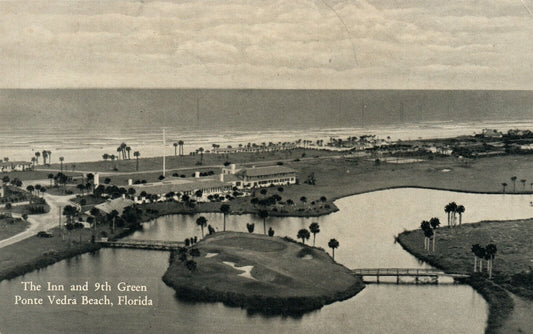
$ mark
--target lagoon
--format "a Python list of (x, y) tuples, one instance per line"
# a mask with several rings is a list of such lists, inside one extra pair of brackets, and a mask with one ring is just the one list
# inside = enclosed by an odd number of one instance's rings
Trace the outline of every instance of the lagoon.
[[(329, 331), (344, 333), (451, 333), (482, 333), (486, 325), (488, 305), (469, 285), (369, 285), (352, 299), (332, 304), (298, 318), (266, 317), (258, 314), (250, 315), (243, 310), (224, 306), (220, 303), (193, 303), (176, 300), (173, 290), (160, 280), (168, 265), (168, 252), (119, 249), (103, 249), (93, 254), (86, 254), (66, 260), (9, 281), (0, 281), (0, 331), (7, 333), (41, 332), (46, 333), (80, 332), (95, 333), (161, 333), (186, 331), (196, 333), (241, 332), (271, 333), (275, 332), (319, 333)], [(317, 236), (316, 244), (330, 252), (326, 245), (330, 238), (335, 238), (341, 243), (335, 254), (337, 261), (350, 268), (385, 267), (428, 268), (394, 243), (394, 236), (406, 229), (416, 229), (422, 220), (436, 216), (445, 224), (444, 205), (453, 200), (466, 207), (463, 224), (488, 219), (514, 219), (531, 217), (533, 210), (529, 203), (533, 195), (500, 195), (474, 194), (411, 188), (402, 188), (372, 192), (343, 198), (335, 202), (341, 211), (323, 217), (313, 218), (267, 218), (267, 224), (275, 230), (276, 235), (296, 237), (297, 231), (315, 221), (319, 222), (321, 231)], [(14, 305), (14, 296), (22, 291), (20, 281), (31, 281), (44, 285), (50, 281), (55, 284), (109, 283), (112, 287), (122, 280), (134, 285), (146, 285), (148, 297), (154, 301), (153, 307), (66, 306), (62, 305)], [(167, 240), (179, 240), (201, 234), (194, 215), (171, 215), (146, 223), (143, 230), (135, 233), (129, 238)], [(228, 230), (246, 231), (246, 223), (255, 222), (255, 232), (262, 231), (262, 219), (248, 215), (227, 217)], [(205, 214), (209, 224), (220, 230), (223, 222), (222, 214)], [(120, 292), (109, 291), (109, 299), (114, 300)]]

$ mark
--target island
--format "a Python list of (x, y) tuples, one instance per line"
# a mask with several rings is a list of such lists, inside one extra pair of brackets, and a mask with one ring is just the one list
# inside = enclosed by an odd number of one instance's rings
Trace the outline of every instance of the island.
[(302, 244), (288, 238), (272, 237), (257, 234), (232, 232), (219, 232), (208, 236), (191, 249), (175, 253), (171, 258), (171, 263), (163, 278), (164, 282), (175, 289), (178, 298), (196, 301), (221, 302), (227, 305), (244, 308), (248, 311), (269, 314), (298, 315), (308, 311), (318, 309), (325, 305), (352, 297), (364, 288), (364, 283), (347, 268), (337, 263), (324, 250)]

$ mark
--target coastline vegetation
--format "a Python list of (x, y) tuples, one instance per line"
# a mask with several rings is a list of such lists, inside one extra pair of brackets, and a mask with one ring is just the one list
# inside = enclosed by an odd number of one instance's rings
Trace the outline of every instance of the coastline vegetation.
[[(464, 225), (456, 228), (444, 227), (439, 229), (438, 249), (432, 253), (423, 247), (425, 234), (422, 230), (408, 231), (401, 233), (397, 239), (404, 249), (419, 259), (445, 271), (469, 273), (471, 277), (463, 281), (475, 288), (489, 303), (489, 316), (487, 333), (505, 332), (504, 326), (513, 309), (513, 299), (508, 292), (510, 292), (533, 303), (533, 275), (531, 261), (531, 241), (533, 237), (533, 218), (509, 221), (485, 221), (478, 223)], [(490, 255), (473, 252), (476, 248), (481, 248), (481, 245), (486, 245), (485, 250), (491, 245), (497, 246), (497, 254)], [(484, 262), (484, 266), (479, 265)]]

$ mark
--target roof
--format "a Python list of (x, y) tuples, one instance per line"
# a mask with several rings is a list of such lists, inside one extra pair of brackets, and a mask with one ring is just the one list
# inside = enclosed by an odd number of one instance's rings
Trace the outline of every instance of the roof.
[(206, 180), (198, 180), (192, 181), (185, 183), (165, 183), (161, 182), (139, 185), (135, 185), (131, 186), (137, 191), (136, 195), (140, 194), (143, 191), (150, 194), (165, 194), (171, 192), (180, 192), (202, 190), (207, 188), (224, 187), (231, 187), (233, 184), (226, 182), (222, 182), (211, 179)]
[(120, 198), (116, 198), (118, 199), (113, 199), (97, 205), (94, 207), (108, 214), (115, 210), (120, 214), (122, 214), (123, 210), (127, 207), (135, 203), (132, 200)]
[(248, 176), (264, 176), (280, 174), (295, 173), (297, 172), (294, 169), (283, 166), (265, 166), (267, 167), (263, 167), (247, 168), (242, 170), (238, 173)]

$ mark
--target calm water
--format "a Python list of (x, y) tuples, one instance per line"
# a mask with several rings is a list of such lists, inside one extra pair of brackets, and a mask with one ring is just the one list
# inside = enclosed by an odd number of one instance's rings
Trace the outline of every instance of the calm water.
[[(213, 333), (236, 332), (277, 333), (287, 332), (306, 333), (322, 333), (327, 331), (345, 333), (428, 333), (482, 333), (486, 324), (487, 304), (470, 286), (454, 285), (424, 286), (369, 285), (360, 293), (349, 300), (332, 304), (298, 318), (252, 316), (240, 309), (226, 307), (219, 303), (184, 303), (174, 298), (174, 292), (160, 280), (168, 264), (168, 254), (163, 252), (117, 249), (104, 249), (94, 254), (87, 254), (55, 264), (44, 269), (13, 280), (0, 282), (0, 332), (5, 333), (65, 333), (70, 332), (105, 333), (163, 333), (174, 332)], [(421, 220), (437, 215), (445, 223), (444, 205), (453, 200), (465, 206), (464, 222), (494, 219), (522, 218), (531, 216), (530, 195), (485, 195), (405, 188), (357, 195), (337, 201), (340, 211), (327, 216), (313, 219), (297, 218), (268, 218), (267, 223), (280, 235), (295, 236), (298, 230), (314, 221), (319, 221), (322, 230), (317, 236), (317, 246), (325, 247), (329, 239), (335, 237), (341, 243), (335, 258), (349, 268), (375, 267), (425, 267), (394, 243), (393, 236), (404, 230), (418, 227)], [(23, 294), (21, 284), (22, 280), (45, 284), (46, 281), (75, 283), (108, 281), (114, 285), (120, 281), (147, 284), (148, 295), (156, 305), (150, 308), (122, 308), (67, 306), (27, 306), (13, 305), (15, 294)], [(146, 224), (144, 230), (135, 234), (131, 238), (180, 240), (200, 233), (193, 216), (176, 216), (162, 218)], [(262, 231), (262, 222), (253, 216), (228, 216), (227, 225), (230, 230), (245, 231), (245, 223), (256, 222), (256, 232)], [(222, 226), (222, 215), (208, 214), (208, 221), (219, 230)]]

